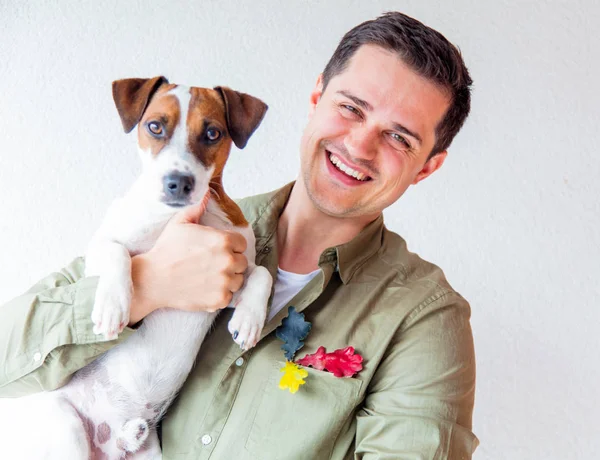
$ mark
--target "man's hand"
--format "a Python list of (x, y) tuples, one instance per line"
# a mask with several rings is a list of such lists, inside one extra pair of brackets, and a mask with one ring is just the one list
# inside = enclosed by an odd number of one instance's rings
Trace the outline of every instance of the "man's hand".
[(238, 233), (219, 230), (197, 224), (204, 210), (204, 206), (199, 205), (180, 212), (171, 219), (150, 251), (132, 258), (132, 267), (133, 293), (130, 320), (130, 325), (135, 324), (157, 308), (167, 307), (190, 311), (202, 311), (213, 312), (228, 305), (234, 292), (240, 289), (244, 280), (243, 274), (247, 267), (247, 260), (243, 253), (247, 247), (246, 239)]

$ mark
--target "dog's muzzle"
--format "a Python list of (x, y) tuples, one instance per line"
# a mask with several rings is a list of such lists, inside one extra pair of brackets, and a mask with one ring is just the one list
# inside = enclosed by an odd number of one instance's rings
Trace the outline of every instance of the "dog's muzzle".
[(180, 207), (189, 204), (189, 198), (194, 189), (195, 183), (195, 179), (193, 175), (179, 172), (171, 172), (163, 177), (163, 185), (164, 197), (163, 202), (169, 206)]

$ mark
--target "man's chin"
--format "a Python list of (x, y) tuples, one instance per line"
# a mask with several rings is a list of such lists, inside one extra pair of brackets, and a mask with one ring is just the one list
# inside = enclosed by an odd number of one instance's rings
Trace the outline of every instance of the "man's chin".
[(356, 217), (362, 215), (360, 206), (357, 206), (357, 197), (348, 196), (348, 191), (338, 188), (332, 183), (328, 183), (327, 179), (321, 182), (315, 180), (314, 176), (308, 174), (304, 174), (303, 182), (306, 194), (315, 208), (320, 212), (330, 217), (341, 218)]
[(317, 210), (326, 215), (332, 217), (341, 218), (354, 217), (360, 215), (359, 209), (355, 206), (350, 206), (335, 199), (330, 195), (326, 193), (320, 193), (313, 190), (307, 190), (310, 199), (313, 205)]

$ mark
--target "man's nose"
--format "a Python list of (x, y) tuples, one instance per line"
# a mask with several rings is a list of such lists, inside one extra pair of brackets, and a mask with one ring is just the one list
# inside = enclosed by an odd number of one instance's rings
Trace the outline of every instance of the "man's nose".
[(366, 125), (362, 125), (353, 127), (344, 140), (345, 146), (351, 156), (355, 158), (372, 159), (376, 156), (378, 141), (378, 131), (373, 127)]
[(166, 197), (171, 200), (184, 200), (190, 195), (194, 188), (195, 180), (193, 175), (177, 172), (173, 172), (169, 173), (163, 177), (163, 187)]

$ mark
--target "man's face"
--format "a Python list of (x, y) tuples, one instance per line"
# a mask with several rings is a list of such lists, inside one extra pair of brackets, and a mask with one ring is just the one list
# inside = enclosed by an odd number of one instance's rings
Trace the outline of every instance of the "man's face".
[(385, 208), (397, 200), (409, 186), (422, 180), (440, 167), (447, 154), (443, 152), (426, 161), (435, 143), (435, 129), (449, 106), (450, 98), (434, 84), (418, 75), (404, 64), (397, 55), (373, 45), (363, 45), (356, 51), (343, 72), (332, 78), (323, 93), (321, 76), (311, 94), (310, 118), (301, 141), (301, 174), (307, 193), (314, 205), (324, 213), (338, 217), (375, 217)]

